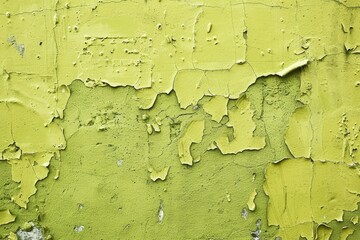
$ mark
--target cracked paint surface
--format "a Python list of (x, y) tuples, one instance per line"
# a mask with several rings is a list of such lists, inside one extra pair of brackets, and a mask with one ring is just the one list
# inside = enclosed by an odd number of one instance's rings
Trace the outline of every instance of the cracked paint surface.
[(360, 230), (358, 224), (360, 193), (359, 155), (360, 111), (360, 4), (355, 0), (284, 0), (254, 1), (250, 0), (126, 1), (38, 1), (29, 2), (0, 0), (0, 7), (0, 95), (0, 239), (21, 239), (32, 234), (51, 239), (155, 239), (360, 239)]

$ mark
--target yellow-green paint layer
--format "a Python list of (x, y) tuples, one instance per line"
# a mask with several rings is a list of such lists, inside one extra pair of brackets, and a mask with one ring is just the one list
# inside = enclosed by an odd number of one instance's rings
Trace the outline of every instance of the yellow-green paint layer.
[(91, 0), (87, 1), (69, 0), (40, 1), (0, 0), (0, 205), (0, 239), (210, 239), (354, 239), (360, 239), (359, 215), (360, 189), (360, 76), (360, 3), (356, 0), (263, 0), (190, 0), (184, 1), (146, 0)]

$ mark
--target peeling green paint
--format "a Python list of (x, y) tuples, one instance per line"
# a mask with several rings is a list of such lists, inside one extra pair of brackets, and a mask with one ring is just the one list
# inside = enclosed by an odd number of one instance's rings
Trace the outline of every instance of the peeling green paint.
[(0, 29), (4, 36), (0, 40), (0, 173), (0, 239), (21, 239), (29, 235), (51, 239), (230, 239), (359, 239), (359, 202), (360, 92), (359, 74), (360, 4), (355, 0), (342, 1), (267, 0), (259, 2), (249, 0), (133, 1), (36, 1), (29, 2), (17, 1), (0, 1)]

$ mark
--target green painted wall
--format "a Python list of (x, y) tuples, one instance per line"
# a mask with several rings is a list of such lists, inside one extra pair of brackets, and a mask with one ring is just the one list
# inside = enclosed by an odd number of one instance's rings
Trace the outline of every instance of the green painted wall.
[(359, 215), (360, 189), (359, 147), (360, 117), (360, 5), (357, 0), (263, 0), (212, 0), (62, 1), (40, 1), (0, 0), (0, 175), (0, 239), (165, 239), (304, 239), (331, 240), (360, 239)]

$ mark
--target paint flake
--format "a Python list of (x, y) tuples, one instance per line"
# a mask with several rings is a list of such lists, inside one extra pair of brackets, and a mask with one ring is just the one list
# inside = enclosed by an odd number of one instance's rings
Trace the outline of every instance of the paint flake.
[(49, 170), (47, 168), (53, 155), (52, 153), (39, 153), (37, 154), (23, 154), (21, 160), (11, 160), (10, 163), (12, 166), (12, 177), (13, 181), (20, 183), (20, 188), (19, 193), (13, 196), (12, 198), (15, 203), (24, 208), (27, 208), (27, 204), (29, 201), (30, 196), (36, 193), (37, 190), (35, 186), (38, 181), (43, 179), (47, 177)]
[(192, 157), (190, 148), (193, 143), (200, 143), (202, 139), (205, 126), (205, 122), (202, 120), (197, 120), (199, 121), (194, 121), (189, 124), (183, 136), (179, 139), (178, 148), (179, 155), (180, 161), (183, 164), (188, 165), (192, 165), (193, 163), (193, 157)]
[(211, 115), (213, 120), (219, 123), (223, 117), (223, 116), (227, 115), (227, 109), (228, 99), (221, 96), (214, 96), (216, 97), (212, 97), (208, 102), (204, 103), (203, 107), (205, 112)]
[(288, 74), (296, 69), (300, 68), (308, 64), (309, 60), (307, 59), (305, 59), (294, 63), (280, 71), (275, 74), (279, 76), (282, 77)]
[(248, 208), (250, 211), (254, 211), (256, 207), (255, 202), (255, 198), (257, 194), (257, 190), (255, 188), (253, 192), (251, 192), (251, 193), (248, 200), (247, 204)]
[(155, 181), (160, 180), (164, 181), (166, 178), (168, 174), (170, 167), (167, 167), (163, 168), (163, 169), (159, 171), (155, 171), (154, 169), (150, 169), (151, 174), (150, 175), (151, 180), (155, 182)]
[[(268, 166), (266, 172), (266, 182), (264, 186), (265, 193), (269, 196), (268, 215), (269, 224), (281, 226), (280, 232), (282, 236), (286, 238), (304, 236), (311, 237), (312, 227), (312, 223), (328, 223), (334, 220), (343, 221), (343, 211), (353, 211), (357, 209), (357, 203), (360, 202), (360, 197), (357, 195), (360, 191), (360, 180), (356, 170), (351, 168), (344, 164), (336, 164), (329, 162), (313, 162), (306, 159), (300, 158), (298, 159), (288, 159)], [(320, 227), (320, 231), (324, 233), (330, 231), (325, 227)], [(281, 184), (276, 180), (280, 177), (282, 180)], [(325, 189), (333, 189), (329, 192)], [(289, 216), (297, 216), (291, 218)]]
[(311, 116), (310, 109), (307, 107), (303, 107), (295, 110), (295, 111), (289, 120), (289, 125), (286, 132), (285, 137), (285, 142), (293, 156), (297, 158), (306, 157), (304, 158), (309, 158), (311, 153), (311, 146), (312, 136), (313, 132), (310, 120)]
[(316, 240), (329, 240), (333, 231), (331, 228), (323, 224), (322, 224), (318, 226), (316, 232), (317, 230), (316, 236)]
[(234, 132), (234, 139), (230, 140), (228, 136), (223, 136), (219, 137), (216, 141), (217, 146), (223, 154), (235, 154), (241, 152), (245, 150), (257, 150), (261, 149), (265, 147), (265, 137), (254, 136), (254, 132), (256, 128), (256, 126), (252, 118), (253, 118), (254, 111), (251, 108), (250, 102), (246, 99), (240, 99), (234, 109), (230, 109), (228, 113), (229, 117), (229, 121), (227, 124), (228, 127), (232, 127)]
[(13, 216), (9, 210), (2, 210), (4, 211), (0, 211), (0, 225), (4, 225), (15, 221), (16, 217), (14, 215)]

